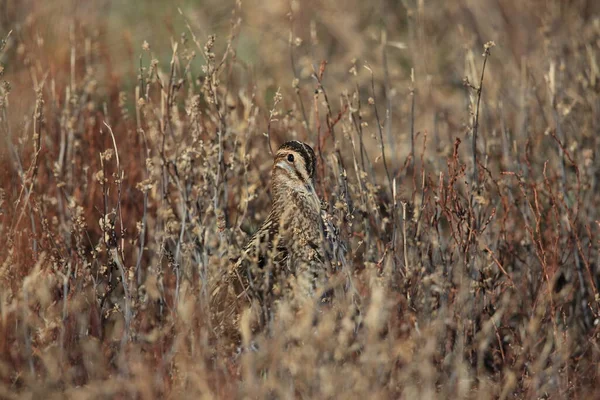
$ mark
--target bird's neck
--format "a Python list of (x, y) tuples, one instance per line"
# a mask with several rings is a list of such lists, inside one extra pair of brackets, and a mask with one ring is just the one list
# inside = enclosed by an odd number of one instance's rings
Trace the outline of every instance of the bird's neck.
[(277, 173), (273, 177), (273, 190), (272, 194), (273, 198), (273, 212), (293, 209), (302, 214), (313, 217), (320, 214), (320, 201), (314, 190), (310, 186), (300, 185), (290, 181), (287, 177), (280, 178)]

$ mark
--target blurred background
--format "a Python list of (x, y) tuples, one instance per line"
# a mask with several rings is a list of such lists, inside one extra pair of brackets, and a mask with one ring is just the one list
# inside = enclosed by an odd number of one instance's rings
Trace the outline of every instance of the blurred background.
[[(593, 0), (550, 1), (484, 0), (429, 1), (417, 0), (364, 2), (359, 0), (320, 1), (249, 0), (238, 3), (229, 0), (168, 2), (155, 0), (138, 1), (0, 0), (0, 35), (4, 37), (12, 29), (8, 50), (3, 55), (5, 75), (18, 95), (11, 98), (11, 108), (18, 124), (32, 103), (34, 81), (48, 74), (60, 84), (69, 79), (71, 56), (75, 57), (77, 66), (82, 65), (86, 55), (84, 42), (73, 55), (71, 42), (90, 39), (88, 53), (101, 58), (95, 73), (107, 96), (119, 86), (133, 93), (141, 57), (156, 58), (166, 73), (171, 58), (173, 42), (180, 42), (182, 34), (191, 40), (186, 20), (202, 45), (210, 34), (216, 35), (216, 53), (220, 54), (225, 47), (235, 19), (242, 21), (234, 45), (238, 71), (233, 75), (238, 84), (254, 87), (259, 105), (271, 104), (275, 91), (280, 87), (287, 109), (296, 101), (292, 84), (297, 77), (301, 95), (309, 108), (315, 87), (313, 76), (323, 60), (327, 61), (324, 85), (329, 88), (329, 97), (337, 106), (340, 96), (359, 88), (365, 102), (370, 92), (370, 74), (365, 65), (373, 71), (377, 98), (386, 127), (387, 141), (399, 144), (407, 140), (413, 118), (416, 131), (434, 134), (438, 151), (452, 144), (455, 136), (463, 137), (470, 117), (468, 92), (463, 84), (465, 76), (477, 86), (482, 63), (483, 43), (495, 41), (484, 83), (481, 124), (489, 130), (480, 146), (488, 146), (494, 142), (494, 116), (501, 110), (506, 128), (520, 145), (527, 135), (526, 130), (545, 130), (549, 124), (534, 120), (525, 121), (524, 106), (538, 106), (549, 95), (545, 79), (553, 64), (559, 80), (576, 79), (576, 73), (568, 70), (592, 49), (582, 43), (598, 32), (600, 3)], [(392, 162), (398, 163), (407, 146), (393, 146)], [(199, 59), (190, 66), (195, 75), (200, 74), (201, 63)], [(365, 107), (363, 119), (372, 121), (371, 111)], [(142, 50), (143, 42), (149, 43), (149, 53)], [(410, 93), (416, 93), (414, 110)]]

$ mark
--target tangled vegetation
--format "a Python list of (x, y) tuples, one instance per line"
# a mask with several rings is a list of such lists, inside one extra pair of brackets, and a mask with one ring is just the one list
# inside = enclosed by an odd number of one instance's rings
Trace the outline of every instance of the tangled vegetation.
[[(136, 7), (99, 0), (83, 5), (61, 0), (50, 6), (36, 0), (0, 2), (0, 398), (293, 398), (595, 398), (599, 396), (600, 230), (600, 8), (595, 1), (381, 1), (226, 1), (170, 6), (153, 0)], [(333, 295), (326, 305), (315, 299), (296, 309), (281, 301), (267, 330), (253, 330), (253, 314), (230, 299), (214, 302), (232, 262), (268, 213), (271, 149), (292, 138), (312, 144), (318, 157), (317, 190), (337, 231), (340, 245), (329, 282)], [(137, 25), (150, 27), (140, 38)]]

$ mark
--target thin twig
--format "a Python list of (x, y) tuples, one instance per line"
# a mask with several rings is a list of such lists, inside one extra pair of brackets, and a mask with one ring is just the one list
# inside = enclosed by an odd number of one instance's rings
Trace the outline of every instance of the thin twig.
[(372, 104), (375, 114), (380, 141), (380, 145), (381, 149), (382, 159), (384, 167), (388, 181), (390, 194), (393, 195), (393, 186), (391, 176), (389, 171), (385, 153), (385, 145), (383, 139), (383, 134), (381, 122), (378, 111), (376, 106), (377, 102), (375, 92), (374, 76), (373, 72), (371, 68), (365, 65), (365, 68), (370, 72), (371, 76), (372, 102)]

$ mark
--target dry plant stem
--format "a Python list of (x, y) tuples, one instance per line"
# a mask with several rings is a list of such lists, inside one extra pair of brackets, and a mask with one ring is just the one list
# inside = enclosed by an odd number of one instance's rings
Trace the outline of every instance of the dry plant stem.
[(125, 331), (123, 336), (121, 339), (121, 347), (123, 348), (129, 339), (130, 330), (132, 314), (131, 307), (131, 297), (129, 287), (127, 280), (128, 279), (126, 269), (121, 259), (117, 248), (113, 247), (110, 251), (111, 257), (113, 261), (117, 266), (121, 276), (121, 279), (124, 291), (125, 301), (125, 308), (124, 312), (125, 324)]
[[(123, 264), (124, 256), (123, 248), (124, 242), (123, 222), (121, 204), (121, 187), (123, 178), (121, 168), (119, 155), (115, 137), (112, 128), (105, 122), (104, 124), (110, 132), (111, 137), (115, 152), (115, 157), (117, 168), (117, 178), (118, 202), (117, 206), (121, 228), (121, 237), (122, 241), (121, 246), (117, 246), (117, 243), (114, 243), (115, 247), (110, 248), (111, 244), (107, 244), (110, 251), (112, 260), (118, 267), (121, 277), (124, 293), (125, 308), (124, 312), (125, 324), (125, 332), (121, 340), (121, 348), (125, 345), (129, 339), (129, 335), (132, 315), (131, 306), (131, 296), (128, 283), (128, 276), (125, 265)], [(107, 224), (106, 215), (103, 223), (106, 230)], [(106, 180), (106, 174), (104, 178)]]
[(62, 320), (62, 324), (60, 334), (61, 358), (65, 359), (65, 335), (68, 312), (69, 285), (69, 280), (71, 276), (71, 269), (72, 267), (71, 262), (68, 262), (67, 274), (59, 273), (63, 280), (63, 299)]
[[(364, 208), (368, 210), (367, 201), (367, 196), (365, 193), (365, 188), (363, 182), (361, 178), (361, 171), (365, 172), (359, 168), (358, 162), (356, 154), (356, 145), (354, 140), (350, 134), (350, 139), (352, 147), (352, 153), (355, 172), (360, 196), (360, 200)], [(363, 229), (365, 236), (366, 240), (369, 240), (371, 236), (371, 228), (367, 219), (363, 223)], [(354, 118), (352, 113), (353, 126), (356, 128), (356, 124), (354, 122)]]
[[(358, 104), (357, 105), (356, 112), (351, 112), (351, 119), (359, 140), (359, 148), (361, 163), (361, 170), (366, 172), (365, 163), (365, 155), (366, 151), (364, 147), (363, 136), (363, 130), (361, 124), (360, 116), (361, 106), (360, 96), (357, 96), (357, 100)], [(355, 93), (359, 93), (359, 89), (357, 85)], [(360, 183), (363, 180), (359, 180)]]
[(356, 107), (350, 104), (350, 101), (347, 102), (347, 107), (355, 112), (351, 112), (351, 116), (352, 124), (359, 140), (359, 146), (362, 172), (368, 173), (369, 178), (373, 181), (375, 179), (374, 174), (373, 165), (370, 160), (364, 141), (364, 132), (362, 124), (362, 103), (360, 97), (360, 88), (357, 82), (355, 85), (355, 90), (354, 95), (357, 101)]
[(12, 230), (18, 226), (28, 206), (31, 194), (37, 177), (39, 165), (39, 156), (41, 149), (41, 143), (43, 111), (43, 101), (41, 93), (45, 82), (45, 77), (36, 91), (38, 97), (36, 103), (34, 114), (33, 136), (34, 156), (32, 163), (29, 169), (31, 173), (28, 184), (28, 188), (24, 183), (20, 193), (16, 208), (18, 208), (18, 206), (22, 197), (23, 191), (25, 191), (25, 200), (17, 219), (12, 225)]
[(388, 165), (386, 158), (385, 151), (385, 145), (383, 139), (383, 135), (381, 122), (376, 105), (377, 101), (375, 93), (375, 87), (374, 76), (373, 72), (369, 67), (365, 66), (365, 68), (369, 70), (371, 75), (371, 89), (373, 100), (373, 107), (375, 114), (380, 141), (380, 145), (381, 149), (382, 159), (388, 182), (390, 194), (393, 195), (393, 188), (391, 176), (389, 172)]
[(270, 155), (273, 155), (271, 140), (271, 122), (279, 120), (275, 117), (279, 114), (276, 109), (278, 104), (282, 100), (280, 92), (280, 88), (278, 88), (274, 96), (273, 106), (269, 112), (269, 115), (267, 123), (267, 139), (269, 151)]
[(405, 271), (406, 275), (408, 275), (410, 269), (408, 259), (407, 233), (406, 228), (407, 213), (406, 210), (407, 203), (405, 202), (401, 202), (402, 210), (403, 226), (402, 224), (403, 234), (403, 251), (404, 255)]
[[(144, 72), (143, 65), (143, 56), (144, 55), (140, 54), (139, 59), (139, 70), (138, 85), (136, 88), (136, 94), (135, 98), (136, 102), (140, 99), (140, 93), (145, 93), (144, 90), (144, 77), (143, 70)], [(138, 129), (140, 129), (140, 124), (139, 107), (136, 103), (136, 121), (138, 124)], [(146, 97), (146, 101), (148, 100)]]
[[(352, 202), (348, 194), (349, 191), (345, 165), (344, 164), (343, 157), (338, 144), (336, 140), (335, 127), (340, 121), (345, 113), (349, 108), (347, 104), (338, 113), (335, 119), (333, 118), (331, 106), (325, 88), (322, 83), (326, 65), (323, 61), (318, 74), (315, 74), (318, 84), (318, 90), (323, 93), (324, 98), (327, 109), (326, 121), (328, 130), (325, 138), (319, 138), (319, 148), (324, 147), (324, 142), (328, 136), (331, 136), (335, 151), (338, 166), (342, 174), (340, 174), (342, 182), (342, 189), (345, 201), (347, 206), (352, 210)], [(320, 148), (319, 152), (319, 156), (321, 160), (323, 179), (324, 177), (324, 161)], [(316, 109), (317, 117), (318, 115), (318, 109)], [(327, 200), (327, 194), (325, 193), (325, 197)]]
[(76, 54), (77, 48), (76, 43), (75, 22), (71, 21), (69, 25), (69, 31), (70, 53), (70, 90), (73, 92), (76, 88)]
[(473, 130), (472, 145), (473, 167), (472, 180), (476, 186), (478, 183), (477, 156), (477, 141), (479, 122), (480, 105), (482, 94), (484, 76), (488, 58), (490, 54), (489, 48), (485, 48), (484, 58), (479, 86), (477, 88), (477, 97), (476, 110), (474, 119)]
[[(217, 129), (218, 147), (217, 171), (213, 204), (215, 213), (217, 213), (217, 218), (223, 217), (227, 226), (228, 213), (221, 213), (220, 206), (220, 193), (223, 192), (223, 197), (226, 201), (227, 195), (227, 176), (225, 171), (224, 154), (224, 140), (223, 135), (227, 134), (227, 127), (224, 113), (224, 109), (222, 110), (221, 104), (225, 104), (225, 100), (219, 102), (216, 85), (220, 72), (230, 53), (235, 38), (234, 25), (232, 23), (232, 30), (230, 38), (227, 43), (227, 46), (218, 65), (214, 66), (214, 61), (205, 53), (205, 57), (207, 64), (208, 75), (206, 78), (208, 81), (208, 90), (214, 104), (215, 110), (218, 116), (219, 124)], [(241, 2), (237, 2), (237, 7), (234, 11), (239, 12), (239, 7), (241, 7)], [(223, 232), (220, 232), (220, 238), (225, 239)], [(214, 36), (210, 36), (209, 41), (214, 41)], [(191, 30), (188, 23), (188, 29)], [(221, 179), (223, 188), (221, 188)]]
[[(478, 173), (477, 150), (477, 142), (479, 123), (480, 106), (482, 94), (484, 76), (488, 58), (490, 54), (490, 47), (485, 44), (484, 58), (479, 85), (476, 89), (477, 97), (476, 107), (473, 126), (472, 139), (472, 150), (473, 164), (472, 179), (473, 191), (478, 191), (479, 181)], [(478, 224), (478, 216), (473, 209), (474, 213), (472, 220), (471, 229), (476, 232), (479, 229)], [(470, 201), (472, 208), (474, 199), (472, 193)]]
[(121, 203), (123, 173), (121, 169), (118, 149), (116, 141), (113, 130), (106, 122), (102, 123), (107, 127), (110, 133), (113, 146), (115, 153), (117, 168), (116, 178), (117, 182), (117, 188), (118, 196), (117, 209), (121, 230), (120, 234), (121, 238), (121, 245), (119, 248), (121, 254), (121, 258), (125, 260), (124, 251), (124, 240), (125, 242), (124, 233), (124, 228)]
[(392, 133), (393, 110), (392, 97), (392, 91), (389, 74), (389, 70), (387, 52), (388, 43), (387, 42), (387, 33), (385, 29), (382, 32), (382, 56), (384, 76), (384, 82), (386, 101), (386, 116), (385, 120), (386, 134), (390, 148), (391, 156), (392, 157), (390, 166), (393, 171), (397, 163), (397, 155), (394, 137)]
[[(179, 235), (176, 244), (175, 259), (173, 265), (176, 278), (176, 283), (175, 298), (177, 303), (179, 296), (179, 291), (181, 276), (179, 254), (187, 219), (187, 198), (186, 193), (179, 180), (177, 170), (172, 172), (170, 166), (172, 165), (176, 168), (176, 162), (168, 161), (164, 157), (163, 168), (166, 172), (163, 176), (170, 176), (177, 186), (181, 200), (181, 209), (179, 210), (181, 227)], [(175, 74), (175, 66), (178, 60), (178, 44), (174, 42), (172, 50), (172, 55), (170, 63), (170, 71), (167, 92), (166, 108), (163, 112), (163, 123), (162, 127), (163, 135), (162, 150), (163, 158), (165, 149), (167, 130), (174, 141), (175, 140), (172, 123), (171, 111), (174, 105), (175, 97), (175, 92), (179, 86), (174, 84)], [(169, 181), (167, 177), (164, 185), (168, 185)], [(219, 166), (217, 176), (218, 180), (220, 170)], [(218, 103), (215, 104), (218, 108)]]
[[(385, 144), (384, 144), (382, 128), (377, 108), (377, 104), (375, 92), (374, 76), (373, 72), (369, 67), (365, 66), (365, 68), (369, 70), (371, 75), (371, 88), (373, 99), (373, 107), (375, 114), (379, 136), (381, 149), (382, 159), (388, 181), (390, 194), (392, 197), (392, 208), (391, 212), (392, 220), (392, 238), (396, 237), (397, 219), (397, 211), (394, 206), (395, 202), (394, 198), (394, 192), (392, 179), (389, 171), (385, 153)], [(396, 243), (393, 239), (392, 242), (393, 258), (395, 270), (397, 270), (396, 265)]]
[(204, 58), (206, 63), (208, 63), (208, 59), (204, 51), (204, 47), (199, 41), (196, 36), (187, 19), (181, 9), (181, 8), (178, 7), (178, 12), (184, 21), (187, 29), (188, 31), (191, 35), (194, 43)]
[(141, 265), (143, 257), (145, 246), (145, 240), (147, 225), (148, 198), (148, 191), (144, 190), (143, 214), (142, 219), (142, 228), (140, 232), (139, 240), (140, 242), (138, 255), (136, 263), (136, 272), (137, 282), (138, 288), (142, 283), (142, 274)]
[[(423, 145), (420, 156), (421, 170), (421, 199), (420, 210), (416, 225), (417, 225), (416, 233), (416, 237), (419, 242), (421, 235), (421, 224), (423, 212), (425, 209), (426, 203), (425, 205), (426, 185), (426, 174), (424, 162), (424, 155), (426, 150), (427, 138), (427, 132), (425, 131), (423, 135)], [(413, 195), (413, 204), (414, 202), (414, 195), (416, 192), (416, 186)]]
[[(29, 320), (29, 307), (25, 306), (23, 308), (23, 318), (22, 327), (25, 346), (28, 366), (29, 366), (29, 373), (34, 377), (36, 372), (33, 357), (32, 344), (27, 321)], [(25, 305), (29, 302), (28, 297), (28, 290), (24, 288), (23, 294)]]
[[(318, 165), (321, 171), (321, 176), (325, 177), (325, 159), (323, 156), (323, 150), (327, 136), (322, 134), (319, 110), (319, 96), (322, 92), (327, 109), (326, 122), (328, 130), (327, 134), (332, 134), (334, 143), (335, 143), (335, 136), (331, 124), (331, 110), (327, 95), (323, 86), (322, 82), (327, 63), (326, 61), (322, 61), (319, 67), (319, 71), (314, 70), (314, 64), (312, 77), (316, 80), (316, 88), (314, 96), (313, 95), (316, 126), (317, 136), (317, 152), (319, 161)], [(324, 189), (324, 182), (321, 180), (321, 190), (325, 195), (325, 200), (328, 200), (326, 191)]]
[(12, 34), (13, 30), (9, 30), (5, 37), (1, 40), (0, 41), (0, 52), (4, 52), (4, 51), (6, 48), (6, 46)]
[(183, 240), (188, 217), (188, 208), (187, 206), (188, 202), (187, 198), (187, 194), (181, 184), (179, 177), (175, 174), (174, 178), (177, 186), (182, 197), (180, 212), (180, 222), (181, 226), (177, 242), (174, 260), (176, 265), (176, 283), (175, 298), (177, 303), (179, 299), (179, 292), (181, 277), (181, 262), (180, 251)]
[[(145, 240), (147, 225), (148, 197), (148, 188), (142, 187), (143, 194), (144, 198), (141, 230), (139, 236), (139, 248), (135, 270), (138, 289), (141, 285), (143, 276), (142, 275), (141, 266), (145, 245)], [(140, 106), (136, 105), (136, 119), (137, 131), (142, 137), (144, 143), (145, 151), (144, 163), (145, 165), (146, 179), (148, 179), (150, 173), (146, 164), (146, 159), (150, 158), (151, 153), (147, 143), (144, 130), (142, 128), (140, 110)], [(140, 85), (136, 88), (136, 94), (135, 98), (137, 102), (143, 92)], [(141, 70), (140, 75), (141, 77)]]
[[(212, 85), (212, 81), (215, 80), (219, 70), (218, 68), (212, 71), (211, 76), (207, 77), (209, 84), (209, 90), (212, 94), (214, 106), (219, 118), (220, 123), (216, 133), (217, 133), (218, 153), (214, 193), (213, 204), (215, 213), (219, 214), (220, 206), (221, 180), (226, 179), (224, 171), (223, 144), (223, 136), (226, 131), (226, 125), (225, 118), (220, 109), (220, 104), (215, 89)], [(226, 181), (222, 182), (226, 187)]]
[[(289, 43), (290, 55), (290, 62), (295, 82), (298, 82), (298, 87), (294, 88), (297, 98), (297, 100), (300, 105), (302, 115), (307, 136), (307, 138), (311, 136), (310, 126), (306, 111), (300, 90), (299, 83), (300, 81), (298, 77), (295, 61), (294, 48), (293, 35), (294, 37), (294, 17), (292, 7), (290, 7), (290, 14), (289, 18), (290, 22), (290, 39)], [(272, 155), (272, 149), (271, 152)]]
[(411, 168), (413, 172), (414, 177), (415, 165), (415, 134), (414, 130), (415, 112), (415, 105), (416, 91), (414, 87), (415, 83), (414, 72), (414, 68), (411, 68), (411, 84), (410, 88), (411, 104), (410, 130), (411, 146)]
[[(22, 183), (22, 187), (17, 204), (18, 206), (24, 189), (25, 191), (26, 198), (30, 197), (31, 193), (28, 187), (28, 181), (18, 152), (12, 142), (11, 130), (8, 122), (6, 110), (7, 110), (5, 105), (2, 109), (3, 116), (1, 120), (5, 122), (4, 126), (4, 130), (7, 147), (15, 165)], [(26, 204), (30, 212), (29, 216), (30, 216), (31, 227), (33, 235), (33, 253), (37, 256), (38, 247), (37, 230), (31, 204)]]

